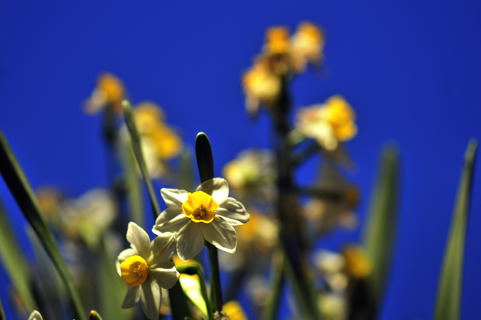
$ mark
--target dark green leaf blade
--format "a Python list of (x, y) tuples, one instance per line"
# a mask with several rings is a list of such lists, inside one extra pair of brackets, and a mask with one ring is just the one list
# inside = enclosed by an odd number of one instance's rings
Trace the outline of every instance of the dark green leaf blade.
[(372, 272), (368, 279), (368, 286), (369, 296), (373, 305), (366, 308), (374, 314), (368, 316), (368, 318), (374, 317), (378, 307), (383, 297), (393, 251), (396, 229), (399, 182), (399, 153), (396, 147), (388, 146), (382, 151), (380, 163), (380, 168), (374, 190), (372, 194), (368, 218), (363, 236), (363, 241), (367, 256), (372, 266)]
[(9, 221), (3, 205), (0, 202), (0, 258), (11, 280), (13, 285), (18, 293), (28, 311), (33, 310), (36, 308), (35, 300), (30, 290), (31, 278), (28, 268), (28, 263), (26, 257), (24, 256), (13, 231), (13, 229)]
[(440, 278), (438, 286), (437, 298), (434, 317), (436, 320), (453, 319), (460, 319), (460, 308), (462, 285), (462, 279), (466, 233), (472, 185), (472, 181), (474, 173), (474, 167), (477, 149), (477, 141), (471, 140), (468, 145), (465, 155), (464, 166), (458, 190), (456, 202), (447, 245), (445, 250), (445, 254)]
[(83, 320), (87, 319), (79, 297), (73, 284), (73, 281), (61, 256), (53, 235), (48, 228), (39, 208), (33, 192), (19, 164), (9, 146), (7, 141), (2, 133), (0, 133), (0, 172), (5, 182), (27, 220), (34, 230), (52, 261), (56, 269), (63, 281), (69, 295), (74, 308), (75, 316)]

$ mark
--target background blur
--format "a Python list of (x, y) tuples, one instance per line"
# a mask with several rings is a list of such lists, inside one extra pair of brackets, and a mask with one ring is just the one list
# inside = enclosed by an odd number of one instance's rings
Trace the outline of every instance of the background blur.
[[(47, 184), (62, 187), (75, 197), (92, 187), (107, 186), (99, 116), (85, 116), (82, 106), (92, 91), (99, 73), (106, 71), (116, 74), (123, 80), (133, 103), (149, 100), (159, 103), (166, 111), (168, 123), (177, 128), (186, 143), (193, 143), (197, 131), (207, 131), (213, 144), (217, 175), (225, 163), (247, 147), (268, 147), (270, 143), (269, 121), (264, 113), (257, 122), (250, 121), (245, 111), (240, 76), (261, 49), (266, 28), (273, 25), (286, 25), (293, 31), (300, 21), (307, 20), (323, 26), (326, 32), (325, 69), (321, 74), (311, 71), (298, 77), (294, 85), (294, 105), (299, 106), (322, 102), (332, 94), (343, 94), (357, 112), (359, 135), (346, 145), (356, 165), (350, 177), (360, 186), (364, 196), (359, 212), (362, 224), (376, 172), (379, 152), (385, 142), (393, 141), (400, 147), (402, 162), (402, 186), (399, 225), (394, 262), (381, 319), (431, 319), (441, 264), (465, 147), (470, 137), (481, 138), (481, 1), (405, 1), (398, 5), (365, 1), (298, 2), (289, 4), (273, 1), (202, 7), (138, 3), (127, 6), (102, 2), (32, 4), (3, 0), (0, 5), (0, 129), (5, 133), (34, 187)], [(474, 197), (468, 231), (462, 311), (463, 319), (481, 319), (479, 300), (481, 257), (481, 175), (475, 174)], [(359, 239), (360, 232), (340, 231), (323, 240), (319, 246), (337, 250), (342, 243)], [(21, 216), (2, 180), (0, 184), (0, 197), (15, 216)], [(314, 163), (309, 163), (302, 172), (301, 180), (310, 181), (315, 173)], [(0, 268), (0, 298), (6, 302), (6, 273)], [(15, 222), (19, 234), (23, 234), (24, 221), (18, 218)]]

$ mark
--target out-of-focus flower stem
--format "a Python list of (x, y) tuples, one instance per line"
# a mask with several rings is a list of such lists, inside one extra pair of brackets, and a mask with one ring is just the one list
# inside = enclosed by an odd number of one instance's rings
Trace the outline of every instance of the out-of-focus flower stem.
[[(202, 132), (197, 134), (196, 141), (196, 157), (201, 183), (214, 177), (214, 171), (212, 151), (209, 140), (206, 134)], [(221, 312), (223, 306), (221, 285), (217, 249), (211, 244), (205, 241), (205, 246), (207, 247), (208, 251), (211, 280), (211, 301), (213, 306), (215, 306), (215, 311)]]
[(272, 109), (272, 116), (274, 124), (274, 130), (276, 149), (277, 189), (278, 198), (276, 205), (276, 211), (280, 223), (279, 234), (279, 242), (286, 260), (286, 269), (288, 269), (289, 280), (293, 282), (292, 285), (295, 292), (295, 296), (299, 308), (305, 309), (302, 313), (309, 319), (319, 319), (320, 315), (314, 299), (307, 278), (305, 255), (306, 255), (307, 243), (303, 230), (303, 223), (294, 180), (294, 169), (292, 159), (292, 146), (289, 140), (289, 135), (291, 128), (289, 121), (289, 114), (291, 107), (291, 103), (289, 90), (290, 76), (286, 75), (282, 77), (282, 90), (276, 104)]
[(273, 272), (272, 279), (271, 290), (267, 304), (262, 315), (262, 320), (273, 320), (277, 319), (278, 315), (278, 311), (280, 300), (281, 294), (284, 287), (285, 281), (285, 260), (283, 255), (279, 253), (273, 261)]

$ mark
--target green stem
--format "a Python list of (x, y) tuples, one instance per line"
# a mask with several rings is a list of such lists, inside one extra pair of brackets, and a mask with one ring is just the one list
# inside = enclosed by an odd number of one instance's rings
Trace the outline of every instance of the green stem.
[(216, 248), (210, 243), (206, 242), (206, 246), (208, 250), (209, 260), (210, 265), (211, 283), (211, 299), (212, 303), (215, 307), (215, 311), (221, 312), (223, 306), (221, 285), (220, 278), (220, 274), (218, 260), (218, 253)]
[(6, 317), (4, 312), (3, 305), (0, 299), (0, 320), (6, 320)]
[(271, 292), (269, 298), (268, 303), (262, 315), (262, 320), (274, 320), (278, 317), (279, 305), (282, 291), (284, 287), (285, 281), (285, 260), (283, 256), (279, 255), (278, 259), (274, 260), (274, 266), (272, 283), (271, 288)]

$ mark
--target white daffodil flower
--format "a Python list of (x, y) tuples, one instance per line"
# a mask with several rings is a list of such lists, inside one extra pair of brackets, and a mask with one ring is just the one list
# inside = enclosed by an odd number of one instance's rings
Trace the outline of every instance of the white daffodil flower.
[(171, 259), (173, 253), (174, 245), (171, 235), (165, 234), (157, 237), (151, 242), (147, 233), (135, 223), (130, 222), (128, 228), (126, 237), (132, 247), (121, 252), (117, 259), (117, 270), (122, 280), (129, 285), (127, 294), (123, 302), (122, 307), (127, 308), (133, 307), (140, 299), (142, 303), (142, 308), (149, 319), (157, 319), (159, 314), (161, 297), (161, 288), (171, 288), (177, 281), (179, 275)]
[(248, 222), (249, 216), (244, 205), (235, 199), (228, 196), (229, 192), (227, 181), (222, 178), (212, 178), (198, 186), (195, 192), (191, 193), (184, 190), (163, 188), (160, 193), (168, 207), (157, 218), (153, 231), (157, 235), (161, 236), (167, 233), (172, 233), (176, 241), (177, 255), (184, 260), (192, 259), (200, 252), (204, 245), (204, 240), (210, 243), (219, 249), (234, 254), (237, 244), (237, 235), (234, 227)]

